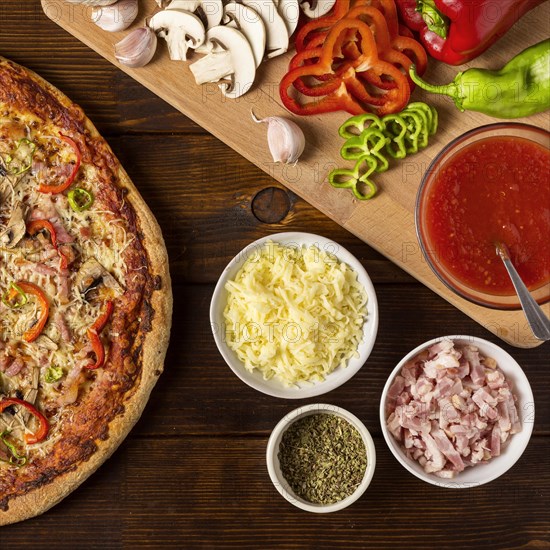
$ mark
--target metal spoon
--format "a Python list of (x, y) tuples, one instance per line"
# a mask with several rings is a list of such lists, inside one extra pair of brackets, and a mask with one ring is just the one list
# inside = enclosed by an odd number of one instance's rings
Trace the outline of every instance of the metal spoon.
[(505, 244), (496, 242), (496, 251), (503, 262), (513, 284), (520, 301), (523, 310), (534, 335), (537, 339), (546, 341), (550, 340), (550, 322), (523, 282), (517, 271), (510, 260), (509, 251)]

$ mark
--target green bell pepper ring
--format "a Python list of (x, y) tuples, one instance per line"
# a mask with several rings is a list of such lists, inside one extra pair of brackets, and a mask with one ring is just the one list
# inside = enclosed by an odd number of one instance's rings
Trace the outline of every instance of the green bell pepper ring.
[(78, 212), (82, 212), (89, 209), (92, 205), (94, 201), (94, 198), (92, 194), (84, 189), (80, 188), (75, 188), (68, 193), (67, 198), (70, 205), (73, 211)]
[(550, 109), (550, 38), (524, 50), (497, 71), (473, 68), (457, 74), (453, 82), (446, 85), (432, 85), (424, 81), (417, 75), (414, 65), (409, 70), (411, 78), (419, 87), (430, 92), (450, 96), (460, 111), (468, 110), (480, 112), (498, 118), (509, 119), (528, 116)]
[(8, 462), (13, 465), (20, 467), (25, 465), (27, 461), (27, 457), (19, 455), (19, 453), (15, 445), (8, 440), (7, 437), (11, 432), (7, 430), (0, 433), (0, 438), (3, 443), (9, 452), (9, 458)]
[(343, 159), (348, 160), (357, 160), (367, 155), (375, 156), (378, 162), (376, 172), (382, 172), (388, 169), (389, 165), (388, 161), (382, 152), (384, 148), (390, 140), (383, 132), (375, 128), (370, 127), (359, 136), (355, 136), (347, 140), (342, 147), (340, 152)]
[(399, 114), (391, 114), (384, 117), (384, 121), (387, 132), (384, 132), (391, 137), (390, 141), (386, 144), (386, 152), (392, 157), (396, 159), (403, 159), (407, 154), (405, 143), (405, 137), (408, 131), (406, 122), (404, 120)]
[[(377, 161), (374, 157), (367, 155), (358, 160), (353, 169), (338, 169), (331, 171), (328, 177), (329, 183), (336, 188), (350, 188), (355, 196), (360, 200), (367, 200), (373, 197), (377, 191), (377, 186), (370, 178), (371, 174), (376, 171)], [(365, 187), (365, 191), (361, 191), (361, 187)]]
[(2, 301), (7, 308), (14, 309), (18, 309), (26, 305), (28, 301), (28, 297), (26, 293), (17, 284), (12, 282), (9, 287), (7, 291), (2, 295)]
[(27, 138), (23, 138), (18, 141), (17, 146), (13, 154), (6, 157), (5, 161), (7, 169), (11, 175), (21, 175), (30, 169), (32, 165), (32, 161), (36, 148), (36, 144)]
[(362, 113), (364, 114), (357, 115), (350, 118), (339, 128), (339, 134), (342, 138), (347, 139), (361, 135), (367, 128), (375, 128), (382, 131), (384, 127), (380, 119), (377, 115), (370, 113)]
[(422, 113), (426, 116), (427, 124), (428, 135), (433, 135), (437, 131), (438, 123), (438, 115), (437, 111), (434, 107), (422, 102), (411, 102), (405, 109), (403, 113), (407, 112)]

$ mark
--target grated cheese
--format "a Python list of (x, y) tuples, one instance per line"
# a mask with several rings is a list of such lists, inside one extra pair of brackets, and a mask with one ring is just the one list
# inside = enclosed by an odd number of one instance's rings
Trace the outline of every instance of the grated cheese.
[(228, 300), (224, 311), (226, 338), (227, 343), (250, 372), (256, 369), (263, 374), (264, 379), (276, 378), (288, 385), (306, 381), (313, 382), (321, 381), (338, 367), (344, 368), (351, 357), (358, 356), (357, 350), (363, 336), (363, 327), (367, 314), (367, 296), (354, 271), (346, 264), (315, 246), (296, 248), (268, 242), (257, 254), (248, 258), (233, 281), (227, 283)]

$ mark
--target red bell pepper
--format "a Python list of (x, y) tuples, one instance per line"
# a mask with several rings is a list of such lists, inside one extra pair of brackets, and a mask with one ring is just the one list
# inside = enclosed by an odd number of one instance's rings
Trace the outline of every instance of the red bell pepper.
[[(380, 59), (373, 34), (369, 26), (359, 19), (343, 18), (331, 26), (322, 47), (307, 49), (297, 54), (291, 62), (290, 70), (283, 78), (280, 85), (281, 99), (288, 110), (299, 115), (306, 115), (343, 110), (351, 114), (360, 114), (368, 108), (382, 114), (400, 111), (408, 102), (410, 95), (410, 87), (406, 78), (401, 71), (391, 64)], [(393, 81), (395, 87), (375, 96), (371, 91), (366, 80), (367, 71), (371, 78)], [(354, 34), (359, 44), (358, 56), (354, 58), (346, 58), (342, 51), (350, 32)], [(304, 103), (289, 94), (290, 87), (294, 87), (305, 96), (316, 97), (315, 101)]]
[(103, 342), (101, 341), (100, 334), (109, 320), (113, 310), (113, 305), (112, 301), (107, 301), (104, 306), (104, 310), (101, 314), (87, 331), (88, 340), (89, 339), (96, 357), (95, 363), (90, 364), (85, 366), (86, 369), (93, 370), (102, 367), (105, 361), (105, 350)]
[(32, 434), (25, 434), (25, 441), (29, 444), (34, 444), (43, 441), (47, 436), (49, 429), (49, 423), (45, 416), (40, 412), (30, 403), (21, 399), (12, 397), (10, 398), (6, 398), (0, 401), (0, 414), (8, 407), (12, 405), (18, 405), (23, 407), (29, 411), (34, 416), (38, 422), (38, 430)]
[(38, 191), (42, 193), (56, 194), (61, 193), (67, 189), (73, 182), (77, 174), (81, 164), (82, 157), (78, 146), (74, 140), (66, 136), (60, 134), (58, 139), (69, 145), (73, 151), (76, 158), (71, 172), (64, 182), (56, 185), (49, 185), (42, 183), (38, 186)]
[(60, 265), (61, 269), (67, 269), (68, 263), (67, 257), (63, 253), (58, 247), (56, 231), (51, 222), (47, 220), (33, 220), (27, 224), (27, 232), (32, 236), (36, 235), (40, 231), (44, 230), (48, 231), (53, 246), (56, 250), (59, 256), (60, 260)]
[(459, 65), (476, 58), (507, 32), (523, 15), (545, 0), (472, 0), (396, 0), (402, 19), (410, 29), (419, 32), (421, 41), (432, 57), (451, 65)]
[(23, 281), (18, 281), (12, 284), (1, 300), (9, 307), (19, 307), (27, 303), (27, 294), (34, 295), (37, 299), (40, 306), (40, 314), (37, 322), (23, 334), (23, 338), (26, 342), (30, 343), (36, 340), (41, 333), (47, 321), (49, 314), (49, 304), (45, 294), (39, 287), (32, 283)]

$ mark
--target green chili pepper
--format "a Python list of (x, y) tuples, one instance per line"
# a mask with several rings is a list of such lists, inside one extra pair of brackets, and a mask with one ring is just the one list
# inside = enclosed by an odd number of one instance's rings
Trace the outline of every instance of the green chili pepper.
[[(371, 174), (376, 171), (377, 161), (373, 156), (366, 155), (358, 160), (352, 170), (344, 169), (335, 169), (328, 175), (329, 183), (336, 188), (350, 188), (356, 197), (360, 200), (367, 200), (373, 197), (377, 190), (377, 186), (370, 178)], [(362, 185), (366, 188), (365, 193), (361, 189)]]
[(32, 165), (32, 161), (36, 148), (36, 144), (27, 138), (23, 138), (18, 141), (17, 147), (13, 155), (8, 155), (5, 160), (6, 166), (11, 175), (18, 175), (22, 174), (30, 169)]
[(339, 135), (345, 139), (355, 137), (360, 135), (368, 128), (375, 128), (379, 130), (383, 130), (383, 125), (380, 118), (376, 115), (371, 113), (362, 113), (362, 114), (351, 117), (339, 128)]
[(27, 457), (19, 455), (18, 449), (15, 446), (15, 445), (8, 440), (7, 437), (11, 432), (8, 429), (0, 434), (0, 438), (7, 448), (10, 454), (9, 461), (10, 464), (20, 467), (26, 464), (27, 460)]
[(8, 308), (13, 309), (18, 309), (22, 307), (27, 304), (28, 300), (28, 296), (17, 284), (12, 282), (8, 290), (4, 293), (2, 297), (2, 301)]
[(56, 382), (62, 378), (64, 374), (63, 368), (56, 365), (51, 365), (47, 370), (45, 376), (45, 382), (51, 384)]
[(550, 109), (550, 38), (524, 50), (497, 71), (473, 68), (460, 72), (450, 84), (438, 86), (423, 81), (416, 73), (415, 66), (411, 66), (409, 73), (413, 81), (420, 87), (432, 93), (447, 95), (451, 97), (460, 111), (467, 110), (481, 112), (494, 117), (508, 119), (529, 116)]
[(86, 210), (90, 208), (94, 202), (94, 198), (92, 194), (86, 190), (81, 188), (75, 188), (68, 193), (68, 202), (72, 209), (76, 212), (81, 212)]

